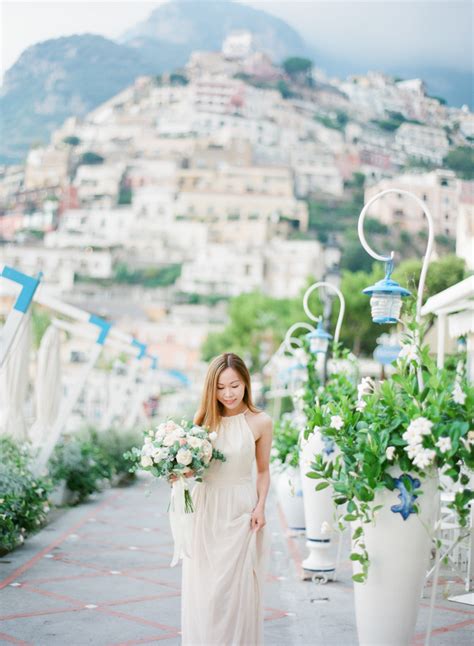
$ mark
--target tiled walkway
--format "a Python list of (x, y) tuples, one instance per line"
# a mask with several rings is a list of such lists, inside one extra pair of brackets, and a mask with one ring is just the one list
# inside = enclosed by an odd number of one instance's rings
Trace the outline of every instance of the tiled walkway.
[[(166, 511), (169, 491), (165, 485), (142, 478), (138, 484), (128, 488), (108, 490), (86, 504), (59, 514), (55, 520), (18, 550), (0, 560), (0, 644), (59, 646), (87, 645), (108, 646), (162, 643), (170, 645), (179, 645), (180, 567), (169, 568), (172, 548)], [(312, 645), (356, 646), (356, 638), (350, 565), (348, 561), (343, 561), (338, 582), (324, 585), (301, 581), (299, 565), (304, 549), (304, 538), (288, 538), (283, 528), (281, 515), (270, 497), (267, 514), (268, 526), (273, 538), (271, 567), (265, 594), (265, 641), (267, 646)], [(432, 645), (470, 644), (474, 629), (474, 612), (470, 607), (450, 603), (441, 599), (437, 601)], [(422, 605), (415, 644), (421, 646), (428, 613), (428, 599)], [(440, 598), (447, 582), (442, 580), (440, 590)]]

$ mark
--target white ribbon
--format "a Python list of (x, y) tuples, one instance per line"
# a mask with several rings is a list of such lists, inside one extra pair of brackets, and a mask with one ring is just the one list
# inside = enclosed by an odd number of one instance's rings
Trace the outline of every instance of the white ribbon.
[(174, 551), (172, 560), (170, 566), (173, 567), (185, 556), (190, 558), (190, 547), (192, 539), (192, 525), (194, 514), (185, 512), (185, 491), (188, 489), (188, 485), (184, 478), (180, 476), (172, 485), (169, 513), (169, 517), (174, 544)]

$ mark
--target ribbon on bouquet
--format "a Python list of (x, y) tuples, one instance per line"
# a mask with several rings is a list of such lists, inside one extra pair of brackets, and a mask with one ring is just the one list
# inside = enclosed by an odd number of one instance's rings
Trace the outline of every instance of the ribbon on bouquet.
[(174, 567), (183, 556), (190, 557), (191, 553), (192, 529), (194, 514), (185, 511), (185, 496), (188, 489), (188, 485), (184, 478), (182, 476), (172, 483), (170, 506), (169, 507), (169, 516), (172, 534), (174, 542), (174, 551), (172, 560), (170, 566)]

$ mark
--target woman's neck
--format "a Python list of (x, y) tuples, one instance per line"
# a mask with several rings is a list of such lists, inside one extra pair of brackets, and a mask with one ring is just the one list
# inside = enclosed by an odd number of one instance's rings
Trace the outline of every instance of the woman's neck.
[(225, 407), (224, 408), (222, 415), (222, 417), (230, 417), (242, 414), (248, 410), (248, 406), (243, 402), (242, 402), (238, 409), (234, 409), (230, 410)]

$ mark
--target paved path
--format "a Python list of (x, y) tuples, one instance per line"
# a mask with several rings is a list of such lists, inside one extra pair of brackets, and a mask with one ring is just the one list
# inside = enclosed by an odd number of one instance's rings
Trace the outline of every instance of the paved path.
[[(142, 477), (135, 486), (107, 490), (85, 504), (57, 515), (55, 520), (18, 550), (0, 560), (0, 644), (16, 644), (42, 646), (71, 646), (92, 644), (96, 646), (122, 646), (160, 642), (172, 646), (179, 645), (180, 567), (169, 568), (172, 548), (166, 511), (169, 487)], [(305, 550), (303, 537), (287, 537), (280, 512), (270, 496), (267, 514), (268, 526), (272, 536), (272, 558), (265, 594), (265, 646), (357, 646), (350, 565), (346, 558), (342, 565), (338, 582), (325, 585), (303, 582), (300, 577), (300, 562)], [(450, 603), (441, 599), (448, 582), (442, 579), (434, 624), (433, 646), (470, 644), (474, 625), (474, 612), (471, 607)], [(415, 646), (422, 646), (428, 611), (428, 599), (423, 599)], [(462, 592), (458, 582), (450, 583), (452, 592)]]

